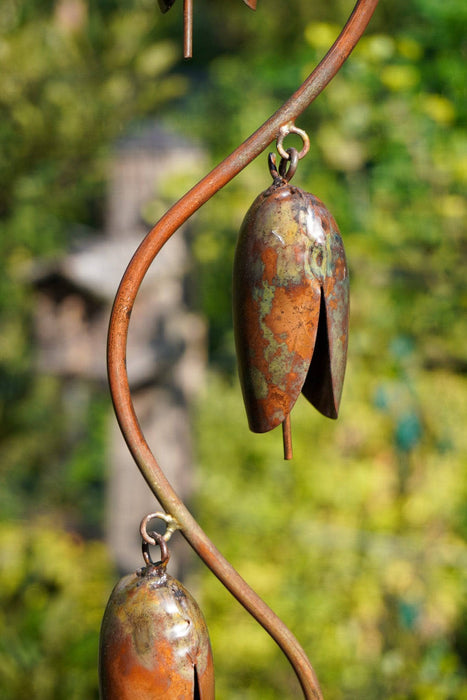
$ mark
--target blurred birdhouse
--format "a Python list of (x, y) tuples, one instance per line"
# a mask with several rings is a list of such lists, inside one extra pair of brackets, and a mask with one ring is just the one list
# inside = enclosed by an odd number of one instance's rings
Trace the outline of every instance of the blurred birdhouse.
[[(203, 154), (198, 148), (152, 124), (120, 141), (109, 164), (109, 182), (104, 232), (92, 234), (77, 230), (77, 245), (63, 257), (52, 262), (36, 263), (32, 276), (37, 295), (35, 322), (39, 371), (57, 376), (63, 379), (65, 401), (78, 403), (84, 411), (96, 386), (106, 386), (106, 338), (110, 306), (126, 265), (149, 228), (142, 218), (142, 210), (157, 196), (163, 178), (165, 183), (173, 174), (202, 166)], [(147, 438), (167, 467), (168, 476), (184, 500), (191, 495), (192, 457), (188, 412), (190, 402), (203, 380), (206, 338), (205, 325), (201, 318), (192, 312), (187, 294), (190, 258), (186, 235), (174, 237), (162, 250), (147, 276), (137, 300), (130, 327), (128, 354), (128, 369), (135, 409)], [(113, 417), (109, 433), (110, 470), (108, 484), (109, 519), (108, 538), (120, 570), (130, 571), (140, 565), (140, 544), (138, 525), (143, 513), (155, 510), (154, 498), (135, 468)]]

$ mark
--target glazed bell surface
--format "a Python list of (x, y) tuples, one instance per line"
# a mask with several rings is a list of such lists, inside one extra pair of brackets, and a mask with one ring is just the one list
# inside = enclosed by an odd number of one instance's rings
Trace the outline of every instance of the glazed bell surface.
[(182, 584), (165, 572), (164, 567), (146, 566), (137, 573), (124, 577), (114, 588), (106, 608), (101, 629), (99, 664), (101, 700), (214, 700), (214, 677), (212, 655), (208, 633), (203, 616), (196, 602)]
[(334, 218), (319, 199), (278, 177), (271, 186), (257, 197), (244, 219), (235, 254), (233, 281), (233, 307), (235, 336), (240, 380), (250, 428), (255, 432), (266, 432), (285, 421), (301, 392), (325, 416), (337, 418), (346, 366), (349, 301), (348, 273), (342, 240)]

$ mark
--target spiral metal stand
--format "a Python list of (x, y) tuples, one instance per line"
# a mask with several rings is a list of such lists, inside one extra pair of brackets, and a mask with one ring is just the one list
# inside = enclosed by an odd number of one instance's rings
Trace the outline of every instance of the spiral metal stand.
[(315, 673), (304, 651), (288, 628), (249, 586), (216, 548), (179, 498), (166, 478), (142, 433), (132, 402), (126, 367), (126, 349), (130, 318), (136, 296), (145, 275), (155, 257), (174, 232), (197, 210), (269, 146), (277, 137), (283, 127), (293, 122), (323, 90), (339, 70), (361, 37), (377, 5), (379, 0), (358, 0), (343, 30), (324, 58), (296, 92), (256, 131), (177, 202), (160, 220), (146, 236), (128, 266), (117, 292), (110, 320), (108, 339), (108, 370), (110, 389), (118, 422), (131, 454), (151, 490), (196, 553), (229, 591), (272, 637), (284, 652), (293, 667), (306, 699), (321, 700), (322, 694)]

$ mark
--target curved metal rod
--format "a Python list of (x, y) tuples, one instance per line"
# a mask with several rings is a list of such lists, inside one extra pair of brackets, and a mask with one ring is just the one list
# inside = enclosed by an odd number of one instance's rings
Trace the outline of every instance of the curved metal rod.
[(143, 435), (132, 403), (126, 367), (126, 348), (130, 316), (138, 290), (151, 263), (168, 239), (184, 222), (216, 192), (229, 182), (276, 138), (280, 128), (300, 115), (322, 91), (338, 71), (361, 37), (377, 5), (378, 0), (358, 0), (341, 34), (323, 59), (302, 85), (283, 106), (240, 146), (187, 193), (165, 214), (144, 239), (131, 261), (123, 277), (116, 295), (110, 321), (108, 340), (108, 371), (111, 394), (119, 424), (132, 456), (152, 491), (166, 511), (178, 521), (182, 534), (204, 562), (231, 593), (263, 627), (279, 645), (292, 665), (307, 699), (322, 700), (322, 694), (314, 671), (304, 651), (287, 627), (250, 587), (215, 547), (179, 498), (162, 472)]

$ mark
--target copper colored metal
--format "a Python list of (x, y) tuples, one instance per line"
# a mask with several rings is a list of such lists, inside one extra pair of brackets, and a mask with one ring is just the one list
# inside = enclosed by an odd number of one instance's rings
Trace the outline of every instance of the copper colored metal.
[(197, 603), (183, 585), (166, 572), (168, 557), (165, 541), (156, 534), (157, 540), (161, 546), (162, 561), (154, 565), (148, 553), (145, 558), (147, 565), (136, 573), (125, 577), (114, 588), (105, 611), (101, 629), (99, 667), (101, 700), (214, 700), (214, 677), (211, 647), (205, 621)]
[[(192, 44), (193, 22), (193, 0), (184, 0), (183, 14), (184, 18), (184, 34), (183, 45), (184, 49), (183, 52), (184, 58), (192, 58)], [(174, 4), (176, 0), (158, 0), (159, 7), (162, 13), (166, 13)]]
[(142, 553), (146, 566), (156, 566), (156, 564), (151, 557), (149, 547), (150, 544), (159, 544), (161, 552), (161, 558), (157, 565), (158, 566), (166, 567), (169, 560), (169, 553), (167, 544), (163, 537), (157, 533), (153, 532), (152, 535), (146, 532), (147, 538), (142, 540)]
[(192, 45), (193, 23), (193, 0), (184, 0), (184, 58), (192, 58)]
[(292, 122), (291, 122), (280, 128), (278, 137), (276, 141), (276, 147), (278, 152), (282, 159), (289, 160), (290, 158), (291, 149), (285, 149), (283, 143), (285, 138), (292, 133), (301, 137), (303, 142), (303, 146), (301, 150), (298, 154), (298, 159), (301, 160), (308, 152), (310, 148), (310, 141), (308, 135), (304, 130), (300, 129)]
[[(193, 0), (184, 0), (184, 8), (183, 12), (184, 18), (184, 39), (183, 43), (184, 49), (184, 58), (192, 58), (192, 45), (193, 23)], [(159, 7), (162, 13), (166, 13), (174, 4), (176, 0), (158, 0)], [(244, 0), (245, 4), (253, 10), (256, 10), (256, 0)]]
[(301, 391), (321, 413), (330, 418), (337, 418), (346, 364), (349, 305), (348, 275), (342, 240), (334, 218), (317, 197), (291, 185), (272, 168), (274, 182), (267, 190), (258, 196), (245, 217), (240, 233), (235, 256), (233, 283), (234, 326), (240, 378), (249, 424), (252, 431), (262, 433), (272, 429), (287, 419)]
[(161, 520), (166, 524), (166, 530), (162, 538), (165, 542), (168, 542), (175, 531), (179, 529), (179, 526), (176, 520), (169, 514), (161, 512), (156, 512), (149, 514), (143, 518), (140, 524), (140, 532), (143, 542), (153, 545), (156, 545), (156, 541), (152, 535), (148, 531), (148, 526), (150, 522), (156, 519)]
[(316, 676), (307, 656), (295, 637), (280, 619), (248, 585), (235, 569), (222, 555), (207, 536), (176, 493), (162, 471), (140, 428), (131, 397), (126, 365), (126, 348), (131, 313), (139, 288), (150, 265), (163, 246), (181, 225), (212, 196), (230, 181), (270, 145), (277, 136), (280, 127), (297, 118), (324, 89), (348, 57), (363, 33), (377, 5), (379, 0), (358, 0), (348, 21), (336, 41), (321, 62), (288, 101), (255, 132), (176, 203), (149, 232), (132, 259), (123, 277), (116, 295), (110, 321), (108, 339), (108, 371), (110, 388), (116, 414), (121, 430), (136, 464), (163, 508), (176, 519), (184, 536), (199, 556), (232, 594), (266, 630), (282, 649), (292, 664), (306, 699), (322, 700), (322, 696)]
[(292, 441), (291, 430), (291, 425), (290, 414), (287, 414), (282, 424), (283, 438), (283, 451), (285, 460), (291, 460), (293, 457)]

